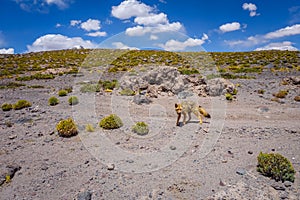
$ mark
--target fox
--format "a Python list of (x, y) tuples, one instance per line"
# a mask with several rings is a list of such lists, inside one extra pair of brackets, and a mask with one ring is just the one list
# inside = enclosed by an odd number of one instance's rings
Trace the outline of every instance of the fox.
[[(191, 113), (192, 113), (198, 117), (200, 125), (201, 123), (202, 125), (202, 120), (201, 115), (202, 115), (207, 118), (211, 118), (210, 114), (202, 107), (195, 102), (191, 101), (184, 101), (180, 103), (175, 103), (175, 110), (178, 116), (177, 119), (176, 125), (179, 126), (179, 121), (181, 117), (181, 114), (183, 114), (183, 125), (185, 125), (191, 118)], [(188, 115), (189, 117), (188, 121), (186, 121), (186, 116)]]

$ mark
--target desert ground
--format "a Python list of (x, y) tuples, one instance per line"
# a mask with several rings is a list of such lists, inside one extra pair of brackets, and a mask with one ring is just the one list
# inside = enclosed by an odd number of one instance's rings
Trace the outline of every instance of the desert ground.
[[(187, 125), (176, 126), (177, 115), (174, 109), (174, 104), (182, 100), (179, 96), (161, 92), (157, 98), (151, 98), (152, 103), (139, 105), (133, 102), (133, 96), (120, 96), (115, 89), (111, 92), (83, 93), (76, 89), (78, 82), (84, 80), (86, 76), (77, 77), (71, 74), (65, 74), (48, 80), (27, 80), (25, 86), (0, 89), (0, 103), (14, 103), (23, 98), (33, 103), (31, 107), (18, 110), (0, 111), (0, 182), (0, 199), (10, 200), (19, 199), (96, 199), (214, 199), (300, 199), (300, 102), (293, 99), (300, 94), (299, 82), (282, 82), (292, 77), (299, 80), (299, 70), (275, 72), (266, 69), (259, 73), (253, 73), (254, 79), (229, 79), (237, 88), (238, 92), (232, 101), (226, 100), (225, 96), (194, 96), (193, 100), (198, 102), (213, 116), (209, 119), (205, 118), (203, 124), (199, 124), (195, 115)], [(260, 174), (256, 169), (257, 157), (260, 152), (281, 154), (290, 160), (296, 172), (294, 182), (277, 182)], [(79, 129), (78, 135), (68, 138), (60, 137), (55, 126), (61, 119), (74, 118)], [(125, 123), (122, 128), (114, 130), (103, 130), (98, 124), (102, 117), (116, 112)], [(131, 132), (131, 126), (138, 121), (144, 121), (149, 124), (150, 132), (145, 136), (139, 136)], [(57, 95), (58, 89), (72, 87), (74, 91), (63, 97)], [(281, 90), (289, 90), (285, 98), (274, 99), (273, 94)], [(79, 104), (70, 106), (67, 99), (73, 95), (79, 97)], [(48, 99), (52, 96), (57, 96), (59, 100), (59, 105), (49, 106)], [(85, 131), (85, 126), (88, 122), (95, 127), (94, 133)], [(1, 85), (13, 80), (12, 78), (1, 78)], [(10, 181), (5, 177), (10, 174)], [(264, 90), (261, 94), (258, 90)]]

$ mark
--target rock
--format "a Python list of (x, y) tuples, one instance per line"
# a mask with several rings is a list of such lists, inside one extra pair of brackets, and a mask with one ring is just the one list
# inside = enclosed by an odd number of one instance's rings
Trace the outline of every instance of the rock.
[(237, 174), (241, 175), (245, 175), (246, 174), (246, 170), (242, 168), (238, 168), (236, 171)]
[(15, 173), (21, 169), (22, 168), (18, 165), (14, 164), (10, 164), (5, 167), (4, 168), (0, 166), (0, 187), (4, 182), (5, 184), (5, 182), (7, 178), (7, 175), (10, 179), (10, 180), (14, 177)]
[(190, 91), (182, 91), (177, 94), (177, 95), (179, 99), (187, 99), (185, 98), (189, 97), (193, 96), (193, 93)]
[(291, 187), (292, 185), (293, 184), (289, 181), (285, 181), (284, 184), (285, 187)]
[(248, 154), (252, 155), (250, 154), (253, 154), (253, 151), (250, 151), (249, 149)]
[(13, 140), (13, 139), (17, 138), (17, 135), (12, 135), (8, 137), (10, 138), (9, 139)]
[(276, 190), (279, 190), (284, 191), (285, 189), (285, 188), (282, 183), (278, 182), (275, 182), (270, 185)]
[(226, 92), (233, 93), (234, 89), (235, 89), (235, 85), (228, 80), (223, 78), (214, 78), (216, 79), (212, 79), (207, 82), (206, 90), (210, 96), (219, 96), (226, 93)]
[(172, 150), (176, 150), (176, 147), (174, 146), (170, 146), (171, 151)]
[(152, 101), (147, 97), (143, 95), (135, 95), (133, 99), (133, 102), (139, 105), (144, 104), (150, 104)]
[(77, 195), (77, 200), (91, 200), (92, 198), (92, 193), (89, 191), (85, 191), (80, 193)]
[(157, 98), (158, 96), (158, 88), (156, 86), (152, 85), (148, 87), (147, 92), (148, 96), (153, 98)]
[(224, 182), (220, 179), (219, 185), (222, 186), (226, 186), (226, 183)]
[(110, 170), (114, 170), (115, 166), (113, 163), (111, 163), (107, 165), (107, 169)]

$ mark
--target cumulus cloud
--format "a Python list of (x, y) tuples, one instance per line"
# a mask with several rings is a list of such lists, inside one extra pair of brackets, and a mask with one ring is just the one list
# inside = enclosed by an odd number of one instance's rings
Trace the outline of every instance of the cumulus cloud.
[(300, 24), (296, 24), (292, 26), (288, 26), (284, 28), (276, 30), (272, 32), (267, 33), (263, 35), (257, 35), (248, 37), (246, 40), (238, 40), (224, 41), (230, 46), (244, 46), (249, 47), (254, 46), (260, 44), (269, 42), (270, 40), (282, 38), (289, 36), (298, 35), (300, 35)]
[(148, 15), (153, 9), (153, 8), (139, 1), (135, 0), (124, 0), (120, 5), (116, 6), (112, 6), (112, 10), (111, 12), (112, 16), (116, 17), (116, 18), (124, 20), (124, 19), (128, 19), (132, 17), (139, 17)]
[(0, 54), (14, 54), (14, 49), (13, 48), (9, 48), (7, 49), (4, 48), (0, 49)]
[(164, 13), (156, 13), (156, 8), (147, 5), (139, 1), (135, 0), (124, 0), (121, 4), (117, 6), (113, 6), (111, 12), (113, 16), (119, 19), (126, 20), (131, 19), (129, 18), (134, 17), (134, 23), (137, 25), (126, 29), (125, 33), (129, 36), (142, 36), (147, 33), (151, 33), (151, 35), (158, 33), (177, 31), (184, 31), (183, 25), (179, 22), (169, 22), (167, 15)]
[(151, 14), (147, 16), (137, 17), (134, 19), (134, 22), (138, 24), (147, 26), (148, 25), (162, 24), (166, 24), (169, 23), (168, 18), (167, 20), (167, 15), (163, 13), (158, 13), (160, 14)]
[(101, 26), (100, 25), (100, 21), (98, 20), (93, 19), (89, 19), (85, 22), (81, 23), (80, 27), (86, 31), (95, 31), (100, 30)]
[(172, 39), (168, 41), (164, 44), (160, 44), (159, 47), (160, 47), (167, 51), (183, 51), (187, 49), (185, 48), (192, 47), (201, 46), (201, 45), (205, 43), (205, 42), (208, 38), (209, 37), (205, 34), (202, 35), (204, 36), (200, 39), (197, 39), (189, 38), (186, 40), (182, 42), (177, 40)]
[(243, 9), (246, 10), (250, 11), (249, 15), (252, 17), (261, 15), (255, 11), (257, 11), (257, 6), (255, 4), (251, 3), (244, 3), (242, 6)]
[(140, 50), (138, 48), (134, 47), (130, 47), (121, 42), (113, 42), (112, 45), (117, 49), (123, 49), (136, 50)]
[(45, 2), (49, 5), (53, 4), (59, 7), (60, 9), (64, 9), (68, 7), (69, 0), (45, 0)]
[(291, 45), (293, 45), (293, 43), (289, 41), (285, 41), (283, 42), (275, 43), (271, 43), (263, 47), (257, 48), (256, 47), (255, 51), (270, 50), (286, 50), (293, 51), (297, 51), (299, 50), (295, 47)]
[(240, 23), (236, 22), (231, 22), (233, 23), (228, 23), (224, 24), (219, 27), (220, 31), (224, 32), (222, 33), (229, 32), (239, 30), (241, 27)]
[(68, 49), (77, 48), (81, 46), (85, 48), (95, 48), (98, 46), (97, 45), (88, 40), (83, 40), (83, 39), (79, 37), (75, 37), (71, 38), (60, 34), (47, 34), (36, 39), (32, 45), (27, 45), (27, 48), (29, 52), (46, 51), (51, 50), (55, 50)]
[(89, 36), (94, 37), (103, 37), (107, 36), (107, 33), (105, 32), (97, 31), (95, 32), (88, 33), (85, 35)]
[(81, 20), (71, 20), (70, 23), (71, 26), (75, 26), (81, 24)]
[(296, 35), (300, 34), (300, 24), (296, 24), (292, 26), (288, 26), (284, 28), (277, 30), (273, 32), (271, 32), (265, 35), (264, 37), (267, 39), (281, 38), (282, 37)]

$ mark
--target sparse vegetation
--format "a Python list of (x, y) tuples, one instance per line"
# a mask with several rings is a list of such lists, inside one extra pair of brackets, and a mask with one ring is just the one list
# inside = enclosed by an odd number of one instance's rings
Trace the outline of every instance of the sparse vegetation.
[(277, 181), (289, 181), (294, 182), (295, 176), (294, 178), (295, 171), (290, 161), (286, 158), (280, 154), (276, 153), (271, 153), (269, 154), (260, 152), (260, 153), (257, 158), (258, 161), (257, 170), (259, 172), (265, 176), (271, 177)]
[(58, 96), (62, 97), (63, 96), (67, 96), (68, 92), (65, 90), (63, 89), (58, 91)]
[(7, 82), (9, 83), (2, 84), (0, 85), (0, 89), (10, 89), (19, 87), (26, 86), (26, 85), (21, 83), (15, 82)]
[(138, 134), (139, 135), (144, 135), (148, 134), (149, 130), (149, 129), (148, 125), (144, 122), (137, 122), (132, 128), (132, 130), (133, 132)]
[(123, 123), (119, 116), (115, 115), (116, 114), (112, 114), (110, 115), (106, 117), (105, 117), (100, 121), (99, 126), (105, 129), (115, 129), (119, 128), (123, 126)]
[(231, 101), (233, 100), (233, 95), (229, 93), (226, 93), (225, 96), (226, 100)]
[(94, 132), (95, 130), (93, 125), (91, 124), (87, 124), (85, 128), (86, 131), (89, 132)]
[(58, 104), (59, 102), (58, 98), (54, 96), (53, 96), (49, 98), (48, 102), (50, 106), (54, 106)]
[(8, 103), (3, 103), (1, 106), (2, 110), (4, 111), (8, 111), (12, 110), (13, 106), (12, 104)]
[(78, 134), (78, 131), (75, 123), (72, 118), (69, 118), (65, 120), (61, 120), (56, 126), (56, 130), (57, 129), (59, 135), (63, 137), (70, 137), (74, 136)]
[(13, 105), (13, 109), (18, 110), (28, 107), (31, 107), (32, 105), (29, 101), (25, 100), (19, 100), (18, 102)]
[(264, 94), (266, 92), (264, 91), (266, 90), (261, 89), (257, 90), (257, 93), (260, 94)]
[(28, 81), (36, 79), (36, 80), (47, 79), (53, 79), (56, 77), (52, 74), (46, 74), (36, 73), (36, 74), (28, 76), (18, 77), (15, 79), (18, 81)]
[(72, 96), (68, 99), (69, 105), (77, 105), (79, 102), (78, 98), (76, 96)]
[(129, 88), (128, 88), (121, 90), (119, 93), (122, 95), (127, 96), (131, 96), (135, 95), (135, 91), (134, 91)]
[(80, 92), (85, 93), (100, 92), (100, 85), (98, 84), (85, 84), (80, 88)]
[(103, 81), (104, 80), (99, 80), (99, 85), (105, 90), (113, 90), (114, 88), (118, 88), (119, 86), (119, 84), (117, 80), (110, 80), (112, 81), (107, 80)]
[(279, 98), (285, 98), (288, 94), (288, 90), (281, 90), (278, 92), (273, 94), (274, 97)]

